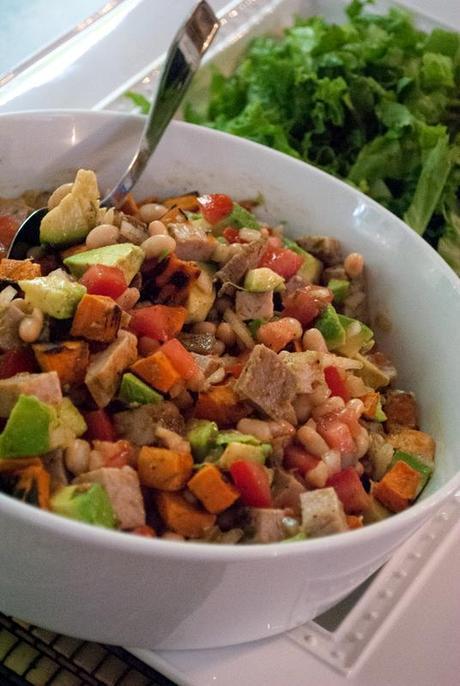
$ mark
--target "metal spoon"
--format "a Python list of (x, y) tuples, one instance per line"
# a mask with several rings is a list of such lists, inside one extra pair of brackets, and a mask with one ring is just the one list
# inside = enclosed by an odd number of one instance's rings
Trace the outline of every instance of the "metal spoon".
[[(101, 205), (120, 207), (139, 178), (185, 94), (193, 76), (199, 67), (202, 57), (213, 40), (219, 28), (219, 21), (206, 1), (202, 0), (178, 31), (168, 52), (154, 103), (151, 107), (137, 150), (125, 173), (112, 190), (102, 200)], [(41, 220), (47, 212), (47, 208), (42, 208), (33, 212), (20, 226), (8, 250), (8, 257), (14, 259), (25, 259), (30, 248), (39, 245), (39, 232)]]

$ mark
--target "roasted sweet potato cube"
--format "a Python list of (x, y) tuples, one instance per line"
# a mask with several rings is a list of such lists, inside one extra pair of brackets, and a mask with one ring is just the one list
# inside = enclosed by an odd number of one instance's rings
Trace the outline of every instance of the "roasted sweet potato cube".
[(353, 529), (360, 528), (364, 526), (363, 521), (363, 516), (351, 515), (346, 515), (346, 519), (349, 529)]
[(171, 197), (163, 200), (161, 204), (169, 209), (174, 207), (179, 209), (183, 211), (196, 212), (199, 210), (199, 206), (196, 194), (191, 193), (184, 195)]
[(210, 464), (206, 464), (198, 470), (188, 483), (188, 488), (200, 501), (207, 510), (216, 515), (229, 507), (238, 499), (240, 494), (232, 484), (226, 482), (220, 470), (214, 465)]
[(398, 461), (384, 476), (381, 481), (374, 485), (372, 491), (373, 495), (386, 507), (394, 512), (398, 512), (407, 508), (411, 502), (418, 494), (422, 476), (418, 471), (409, 466), (406, 462)]
[(29, 260), (18, 260), (3, 258), (0, 262), (0, 279), (5, 280), (15, 281), (32, 279), (41, 276), (41, 269), (40, 265)]
[(248, 414), (248, 408), (246, 404), (239, 399), (231, 385), (222, 385), (218, 386), (214, 386), (208, 391), (199, 394), (195, 409), (195, 418), (206, 419), (216, 422), (220, 428), (228, 427), (233, 425)]
[(198, 278), (201, 272), (200, 268), (193, 262), (179, 259), (173, 252), (158, 264), (155, 270), (155, 289), (154, 298), (157, 303), (172, 305), (180, 305), (186, 302), (191, 287)]
[(179, 382), (182, 378), (170, 361), (168, 357), (160, 350), (145, 358), (140, 359), (131, 366), (131, 371), (141, 378), (145, 382), (162, 392), (168, 392), (175, 384)]
[(138, 461), (138, 472), (140, 481), (142, 485), (149, 487), (167, 491), (177, 491), (184, 487), (192, 473), (193, 459), (190, 453), (184, 453), (157, 447), (143, 446), (139, 452)]
[(422, 431), (405, 428), (397, 432), (388, 435), (387, 440), (395, 449), (417, 455), (428, 460), (434, 460), (435, 452), (435, 441), (430, 435)]
[(79, 340), (77, 341), (66, 341), (55, 343), (39, 343), (32, 346), (36, 358), (41, 370), (45, 372), (56, 371), (59, 377), (62, 386), (73, 385), (78, 385), (83, 383), (89, 362), (89, 347), (86, 341)]
[(73, 321), (71, 331), (72, 336), (85, 338), (89, 340), (109, 343), (115, 340), (120, 326), (121, 316), (122, 310), (112, 298), (106, 296), (86, 294), (79, 303)]
[(192, 505), (180, 494), (161, 491), (156, 496), (155, 500), (159, 513), (168, 529), (177, 533), (187, 538), (198, 538), (203, 537), (206, 531), (215, 524), (216, 516), (207, 512), (201, 511)]
[(405, 427), (413, 429), (417, 429), (417, 409), (415, 397), (411, 393), (407, 393), (399, 391), (390, 391), (385, 398), (384, 411), (387, 417), (386, 427), (388, 432), (395, 431), (402, 427)]

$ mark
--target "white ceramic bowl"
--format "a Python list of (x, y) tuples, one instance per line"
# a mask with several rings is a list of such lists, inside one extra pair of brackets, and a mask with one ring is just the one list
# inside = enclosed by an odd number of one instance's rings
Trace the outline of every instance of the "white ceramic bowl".
[[(140, 197), (155, 193), (163, 195), (191, 190), (228, 193), (238, 198), (264, 195), (266, 213), (273, 219), (287, 220), (294, 236), (309, 231), (340, 237), (347, 249), (363, 252), (368, 268), (374, 312), (384, 309), (394, 323), (392, 332), (379, 338), (400, 369), (399, 387), (415, 391), (421, 406), (421, 426), (435, 436), (438, 444), (436, 473), (419, 502), (408, 510), (381, 523), (360, 530), (299, 543), (233, 547), (146, 539), (83, 525), (0, 496), (0, 610), (59, 632), (88, 639), (131, 646), (168, 649), (222, 646), (273, 635), (303, 623), (334, 604), (378, 568), (459, 484), (460, 436), (460, 388), (458, 374), (458, 352), (460, 348), (460, 281), (427, 244), (395, 217), (355, 190), (310, 166), (246, 141), (182, 123), (173, 123), (135, 192)], [(103, 192), (115, 181), (132, 155), (143, 119), (108, 113), (76, 112), (41, 112), (0, 116), (0, 195), (15, 195), (28, 188), (52, 188), (71, 178), (79, 166), (95, 169)]]

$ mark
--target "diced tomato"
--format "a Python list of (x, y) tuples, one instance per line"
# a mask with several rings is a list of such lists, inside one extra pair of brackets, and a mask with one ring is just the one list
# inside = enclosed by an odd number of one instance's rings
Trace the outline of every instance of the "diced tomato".
[(161, 350), (168, 358), (182, 378), (187, 380), (192, 378), (199, 371), (197, 363), (191, 354), (178, 340), (174, 338), (166, 342), (161, 348)]
[(320, 311), (319, 305), (315, 301), (315, 300), (306, 289), (299, 289), (286, 296), (283, 300), (284, 308), (282, 312), (282, 315), (296, 318), (304, 327), (309, 325), (318, 315)]
[(0, 215), (0, 257), (4, 257), (21, 223), (19, 219), (12, 215)]
[(230, 244), (237, 243), (245, 243), (246, 241), (241, 240), (239, 235), (239, 231), (236, 227), (229, 226), (224, 229), (222, 233), (224, 237)]
[(98, 409), (100, 410), (91, 411), (85, 414), (85, 419), (87, 426), (87, 436), (89, 440), (94, 440), (115, 442), (117, 440), (115, 429), (107, 412), (103, 409)]
[(126, 440), (119, 440), (115, 442), (95, 439), (93, 443), (94, 448), (101, 453), (105, 467), (120, 468), (132, 464), (134, 460), (134, 450), (132, 445)]
[(19, 348), (15, 349), (9, 350), (0, 356), (0, 379), (6, 379), (22, 372), (35, 372), (37, 369), (37, 365), (33, 351), (29, 348)]
[(363, 427), (361, 425), (356, 414), (353, 410), (348, 407), (346, 407), (338, 414), (338, 418), (347, 425), (353, 438), (356, 438), (361, 432)]
[(243, 502), (248, 506), (266, 508), (271, 506), (271, 495), (267, 469), (260, 463), (243, 460), (239, 460), (232, 463), (230, 467), (230, 473)]
[(346, 403), (350, 398), (350, 396), (343, 379), (338, 370), (335, 366), (329, 366), (324, 368), (324, 373), (326, 382), (328, 386), (331, 391), (332, 396), (337, 396), (342, 398)]
[(238, 362), (227, 368), (228, 372), (235, 378), (239, 378), (242, 372), (244, 365), (244, 363), (240, 362)]
[(284, 449), (283, 463), (284, 467), (289, 470), (294, 469), (298, 471), (301, 475), (305, 475), (309, 471), (317, 466), (320, 461), (318, 457), (312, 455), (298, 445), (289, 445)]
[(327, 443), (331, 449), (338, 450), (342, 456), (347, 455), (352, 455), (355, 450), (355, 445), (349, 427), (335, 415), (331, 414), (320, 418), (317, 423), (317, 430)]
[(93, 265), (89, 267), (80, 280), (80, 283), (86, 287), (89, 294), (96, 295), (101, 295), (110, 297), (115, 300), (126, 290), (127, 286), (126, 280), (122, 271), (116, 267), (100, 265)]
[(177, 336), (184, 324), (187, 314), (187, 310), (183, 307), (177, 306), (154, 305), (137, 309), (131, 312), (132, 317), (129, 325), (131, 330), (138, 336), (146, 336), (161, 341), (166, 341)]
[(147, 525), (141, 525), (132, 530), (132, 533), (138, 535), (146, 537), (156, 537), (156, 533), (154, 529), (151, 527)]
[(295, 275), (303, 263), (304, 258), (291, 250), (287, 248), (275, 247), (269, 244), (263, 253), (259, 261), (259, 267), (267, 267), (269, 268), (286, 279), (288, 279)]
[(120, 209), (124, 214), (132, 215), (136, 215), (139, 210), (139, 208), (131, 193), (128, 193)]
[(333, 487), (342, 503), (346, 514), (359, 514), (366, 510), (369, 506), (370, 500), (355, 469), (351, 466), (329, 477), (326, 483), (326, 487)]
[(233, 201), (228, 195), (222, 194), (209, 194), (201, 196), (197, 199), (202, 214), (205, 220), (214, 225), (221, 221), (233, 211)]

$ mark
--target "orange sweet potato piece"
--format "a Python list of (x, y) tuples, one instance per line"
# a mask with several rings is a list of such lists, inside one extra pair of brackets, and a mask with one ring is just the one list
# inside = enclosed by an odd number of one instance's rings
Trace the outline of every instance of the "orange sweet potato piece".
[(154, 299), (156, 303), (172, 305), (180, 305), (186, 302), (191, 287), (198, 278), (201, 272), (196, 263), (179, 259), (173, 252), (170, 255), (158, 263), (155, 269), (155, 288)]
[(416, 470), (409, 466), (406, 462), (398, 461), (384, 476), (381, 481), (377, 483), (373, 486), (372, 493), (384, 506), (394, 512), (398, 512), (407, 508), (418, 492), (421, 478), (421, 474)]
[(112, 298), (106, 296), (86, 294), (80, 301), (74, 316), (71, 331), (72, 336), (85, 338), (89, 340), (110, 343), (116, 338), (120, 325), (122, 310)]
[(46, 470), (42, 464), (36, 465), (34, 464), (12, 473), (12, 477), (18, 477), (13, 490), (13, 496), (24, 501), (38, 506), (43, 509), (48, 509), (49, 505), (51, 480), (50, 475)]
[(160, 219), (166, 226), (171, 223), (182, 223), (187, 221), (187, 217), (183, 213), (180, 207), (176, 206), (170, 206), (167, 212), (160, 217)]
[(55, 343), (39, 343), (32, 346), (36, 358), (41, 370), (45, 372), (56, 371), (59, 377), (62, 386), (71, 385), (78, 385), (83, 383), (86, 372), (89, 362), (89, 347), (86, 341), (79, 340), (77, 341), (66, 341)]
[(199, 205), (197, 199), (197, 195), (192, 193), (184, 195), (171, 197), (163, 200), (161, 204), (165, 207), (170, 208), (176, 207), (183, 211), (193, 212), (197, 212), (199, 209)]
[(217, 514), (223, 511), (229, 507), (238, 499), (240, 494), (233, 485), (225, 481), (221, 472), (215, 465), (207, 464), (198, 470), (188, 483), (188, 488), (200, 501), (209, 513)]
[(233, 425), (248, 414), (248, 408), (244, 402), (240, 401), (232, 386), (228, 385), (213, 386), (209, 391), (200, 393), (195, 408), (195, 417), (215, 421), (222, 429)]
[(207, 512), (200, 511), (192, 505), (180, 494), (161, 491), (156, 496), (155, 501), (159, 512), (167, 528), (187, 538), (198, 538), (203, 537), (206, 531), (215, 524), (216, 516)]
[(25, 457), (27, 458), (5, 459), (0, 459), (0, 474), (10, 472), (16, 472), (26, 467), (33, 466), (40, 466), (42, 463), (39, 457)]
[(346, 519), (349, 529), (354, 529), (363, 527), (363, 516), (351, 515), (346, 515)]
[(41, 269), (40, 265), (29, 260), (19, 260), (4, 258), (0, 262), (0, 279), (14, 281), (32, 279), (41, 276)]
[(364, 407), (363, 414), (368, 418), (373, 419), (377, 410), (380, 394), (377, 392), (372, 391), (367, 393), (359, 399), (363, 402)]
[(142, 485), (149, 487), (167, 491), (177, 491), (184, 487), (192, 474), (193, 460), (190, 453), (173, 451), (165, 448), (143, 446), (140, 451), (138, 457), (138, 472), (140, 481)]
[(131, 366), (130, 370), (144, 381), (152, 386), (162, 392), (167, 392), (177, 383), (181, 380), (181, 377), (166, 355), (160, 350), (159, 350), (145, 358), (140, 359)]
[(122, 212), (128, 215), (135, 215), (139, 212), (139, 208), (131, 193), (128, 193), (120, 209)]

